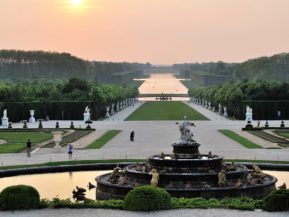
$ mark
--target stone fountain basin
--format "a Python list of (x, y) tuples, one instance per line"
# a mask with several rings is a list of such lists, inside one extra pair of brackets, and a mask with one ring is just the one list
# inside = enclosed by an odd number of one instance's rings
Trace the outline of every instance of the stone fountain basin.
[(169, 155), (165, 155), (165, 157), (161, 159), (160, 155), (155, 155), (149, 158), (149, 163), (154, 167), (170, 167), (177, 168), (175, 167), (182, 168), (198, 168), (196, 167), (204, 168), (209, 167), (212, 169), (220, 169), (222, 166), (223, 158), (218, 156), (214, 156), (209, 158), (208, 155), (200, 155), (200, 158), (190, 159), (175, 159), (169, 158)]
[[(172, 173), (174, 172), (166, 173), (160, 173), (160, 184), (167, 184), (171, 181), (181, 182), (192, 181), (200, 181), (198, 182), (206, 181), (209, 183), (217, 183), (218, 181), (218, 172), (214, 173), (207, 173), (209, 172), (201, 173)], [(129, 179), (134, 180), (138, 182), (143, 182), (145, 179), (149, 185), (151, 177), (148, 172), (143, 172), (134, 170), (134, 165), (130, 165), (130, 166), (125, 167), (126, 173), (126, 175)], [(234, 171), (226, 171), (226, 176), (228, 180), (236, 180), (243, 177), (244, 173), (248, 170), (247, 169), (246, 167), (242, 165), (238, 165), (238, 169)]]
[[(234, 186), (230, 186), (221, 188), (217, 187), (213, 187), (209, 189), (197, 188), (188, 188), (190, 189), (182, 188), (164, 188), (169, 192), (172, 197), (176, 197), (178, 198), (182, 197), (189, 198), (195, 197), (212, 198), (237, 197), (244, 196), (244, 195), (255, 198), (261, 198), (265, 196), (273, 190), (275, 189), (275, 184), (278, 180), (276, 178), (270, 175), (267, 175), (267, 179), (266, 183), (260, 184), (256, 184), (252, 186), (248, 186), (237, 188)], [(107, 181), (111, 173), (109, 173), (96, 177), (97, 187), (96, 198), (101, 200), (112, 199), (123, 199), (128, 192), (134, 188), (132, 185), (125, 185), (113, 184)], [(147, 184), (149, 183), (141, 183), (141, 185)]]

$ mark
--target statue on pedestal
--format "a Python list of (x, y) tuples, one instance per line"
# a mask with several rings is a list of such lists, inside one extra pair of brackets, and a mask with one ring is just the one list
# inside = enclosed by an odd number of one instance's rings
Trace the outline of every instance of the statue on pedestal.
[(30, 110), (30, 114), (29, 123), (35, 123), (35, 121), (34, 114), (35, 110)]
[(90, 120), (90, 110), (88, 106), (86, 106), (83, 116), (84, 117), (83, 121), (85, 122)]
[(190, 126), (195, 126), (195, 124), (191, 122), (190, 123), (187, 119), (187, 116), (184, 116), (184, 121), (180, 123), (177, 122), (176, 124), (179, 124), (179, 128), (181, 135), (180, 142), (184, 142), (193, 141), (193, 133), (191, 133), (190, 128)]
[(246, 111), (245, 116), (246, 114), (246, 119), (245, 120), (250, 123), (252, 120), (253, 122), (253, 117), (252, 119), (253, 115), (253, 111), (252, 108), (250, 108), (247, 104), (246, 109)]
[(7, 116), (7, 110), (6, 108), (3, 112), (2, 122), (2, 126), (8, 126), (9, 118)]

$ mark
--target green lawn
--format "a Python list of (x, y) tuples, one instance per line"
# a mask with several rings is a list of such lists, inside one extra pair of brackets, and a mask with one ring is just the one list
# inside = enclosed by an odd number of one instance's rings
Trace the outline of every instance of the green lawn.
[(118, 130), (111, 130), (109, 131), (108, 131), (103, 135), (92, 143), (85, 148), (89, 149), (99, 149), (114, 137), (119, 133), (122, 131)]
[(15, 153), (23, 151), (26, 147), (26, 143), (28, 139), (30, 139), (32, 143), (32, 145), (48, 140), (52, 138), (52, 134), (51, 133), (43, 132), (0, 132), (0, 139), (6, 140), (8, 142), (0, 145), (0, 154), (3, 153)]
[(254, 143), (246, 138), (241, 136), (230, 130), (219, 130), (219, 132), (220, 132), (226, 136), (230, 138), (240, 144), (249, 149), (263, 148), (261, 146)]
[(163, 101), (161, 102), (147, 102), (145, 103), (134, 112), (127, 118), (126, 117), (126, 121), (131, 121), (152, 120), (182, 120), (184, 119), (184, 115), (186, 115), (188, 120), (210, 120), (189, 106), (183, 103), (184, 102), (172, 101)]
[(276, 134), (288, 139), (289, 139), (289, 132), (285, 132), (275, 131)]

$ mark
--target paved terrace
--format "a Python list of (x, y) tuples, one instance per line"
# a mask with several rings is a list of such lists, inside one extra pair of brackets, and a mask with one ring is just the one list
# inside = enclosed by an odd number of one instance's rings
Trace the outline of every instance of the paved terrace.
[[(92, 127), (96, 129), (95, 132), (75, 142), (75, 150), (73, 156), (73, 160), (120, 159), (145, 159), (152, 155), (162, 153), (171, 153), (172, 149), (171, 144), (179, 140), (179, 131), (175, 121), (123, 121), (127, 116), (141, 105), (141, 102), (132, 107), (128, 108), (103, 121), (94, 121)], [(193, 121), (197, 126), (192, 128), (196, 140), (201, 144), (200, 149), (201, 153), (207, 153), (211, 151), (215, 154), (222, 156), (228, 159), (252, 159), (275, 160), (289, 160), (289, 149), (248, 149), (230, 139), (218, 132), (218, 129), (230, 129), (235, 131), (239, 131), (245, 125), (245, 121), (233, 121), (220, 116), (200, 106), (188, 104), (212, 120), (208, 121)], [(25, 153), (9, 154), (0, 154), (0, 165), (32, 164), (53, 161), (64, 161), (69, 159), (65, 147), (59, 151), (49, 148), (42, 148), (31, 154), (32, 158), (27, 158)], [(77, 149), (77, 147), (83, 147), (99, 137), (106, 131), (111, 129), (120, 129), (122, 132), (115, 137), (99, 150)], [(43, 122), (44, 127), (55, 127), (56, 121)], [(129, 142), (129, 134), (133, 129), (136, 133), (134, 142)], [(61, 127), (70, 127), (70, 121), (59, 121)], [(74, 121), (75, 126), (80, 126), (85, 127), (84, 121)], [(269, 121), (271, 126), (279, 126), (280, 121)], [(29, 128), (37, 128), (38, 123), (28, 125)], [(22, 124), (14, 124), (13, 127), (22, 127)], [(289, 125), (289, 121), (285, 121), (285, 125)], [(260, 139), (256, 139), (256, 142), (260, 142)], [(264, 147), (269, 145), (264, 143)], [(254, 140), (254, 136), (250, 138)]]

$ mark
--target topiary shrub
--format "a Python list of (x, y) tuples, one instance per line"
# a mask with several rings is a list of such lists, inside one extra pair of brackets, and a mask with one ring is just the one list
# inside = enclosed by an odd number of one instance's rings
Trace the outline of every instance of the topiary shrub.
[(288, 211), (289, 209), (289, 190), (283, 189), (281, 190), (276, 190), (272, 192), (264, 199), (263, 206), (264, 210), (269, 211)]
[(34, 209), (39, 207), (40, 203), (40, 197), (38, 191), (34, 188), (30, 186), (24, 185), (14, 185), (16, 186), (11, 186), (4, 189), (0, 194), (0, 209), (3, 210), (8, 210), (29, 209)]
[(137, 187), (129, 192), (126, 196), (124, 200), (124, 209), (134, 211), (152, 211), (171, 208), (171, 197), (167, 191), (161, 188), (154, 186), (139, 186), (141, 187)]

